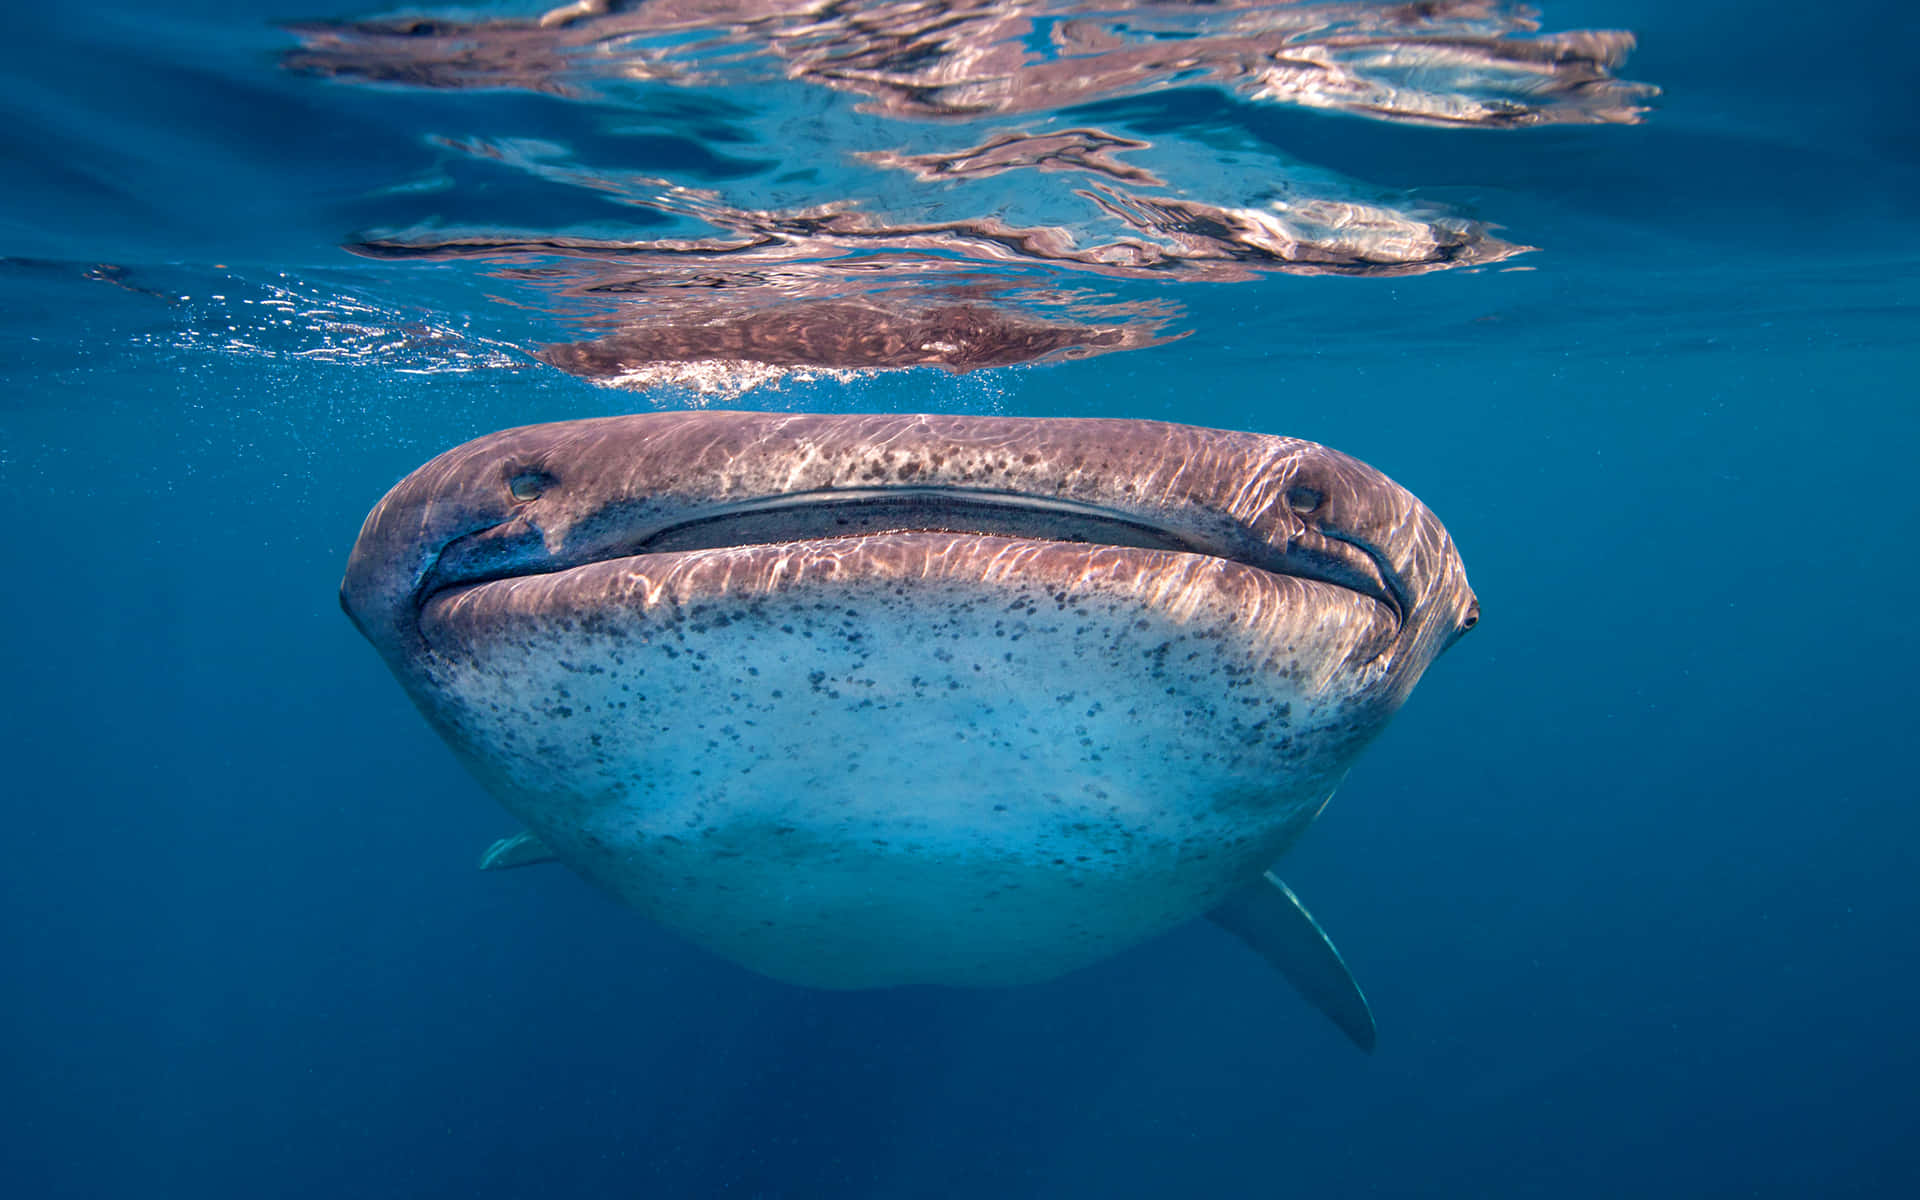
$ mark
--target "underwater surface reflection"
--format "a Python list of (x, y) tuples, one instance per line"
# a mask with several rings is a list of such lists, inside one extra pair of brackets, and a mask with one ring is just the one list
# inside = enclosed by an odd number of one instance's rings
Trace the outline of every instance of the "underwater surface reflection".
[(809, 368), (848, 372), (927, 365), (958, 371), (1148, 347), (1178, 333), (1182, 306), (1161, 294), (1116, 296), (1110, 283), (1239, 282), (1267, 273), (1393, 277), (1501, 263), (1529, 248), (1495, 237), (1482, 221), (1324, 169), (1231, 129), (1150, 120), (1138, 102), (1173, 88), (1219, 88), (1253, 103), (1321, 109), (1421, 127), (1502, 129), (1639, 122), (1656, 89), (1615, 76), (1635, 41), (1625, 31), (1542, 32), (1522, 8), (1474, 0), (1442, 4), (778, 4), (577, 3), (531, 18), (381, 20), (290, 25), (302, 44), (281, 58), (286, 70), (364, 86), (531, 91), (597, 110), (601, 132), (592, 147), (468, 131), (433, 139), (445, 154), (544, 195), (588, 196), (618, 211), (561, 228), (478, 212), (362, 232), (348, 248), (379, 260), (471, 264), (525, 303), (565, 315), (586, 336), (537, 348), (541, 359), (598, 382), (644, 390), (668, 383), (723, 395)]

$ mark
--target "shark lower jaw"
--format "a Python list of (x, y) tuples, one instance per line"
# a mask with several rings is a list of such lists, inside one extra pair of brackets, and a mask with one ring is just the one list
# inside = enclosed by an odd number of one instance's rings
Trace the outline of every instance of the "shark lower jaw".
[[(1357, 592), (1182, 552), (936, 534), (885, 535), (632, 557), (446, 591), (421, 612), (429, 655), (410, 664), (417, 700), (492, 793), (567, 864), (652, 917), (767, 974), (830, 988), (889, 983), (1009, 983), (1050, 975), (1202, 912), (1276, 856), (1393, 709), (1381, 698), (1374, 642), (1394, 629), (1392, 611)], [(970, 904), (988, 904), (996, 936), (976, 946), (913, 932), (966, 923)]]
[[(438, 655), (469, 655), (490, 641), (550, 628), (617, 629), (650, 637), (694, 623), (705, 629), (764, 612), (769, 604), (830, 606), (851, 618), (880, 610), (911, 611), (923, 625), (963, 609), (1004, 608), (996, 633), (1018, 640), (1021, 627), (1036, 621), (1084, 618), (1092, 612), (1118, 635), (1126, 626), (1192, 628), (1214, 638), (1243, 643), (1249, 658), (1312, 659), (1319, 675), (1384, 669), (1402, 624), (1391, 601), (1326, 581), (1273, 572), (1238, 561), (1179, 550), (929, 531), (893, 531), (778, 543), (723, 546), (622, 556), (559, 570), (455, 586), (430, 594), (418, 609), (421, 643)], [(889, 623), (896, 633), (912, 630), (914, 621)]]
[[(1349, 622), (1389, 627), (1372, 639), (1377, 654), (1397, 639), (1405, 618), (1408, 593), (1380, 554), (1359, 543), (1324, 537), (1276, 547), (1220, 514), (1189, 514), (1165, 523), (1093, 505), (1017, 492), (895, 486), (793, 494), (705, 506), (607, 542), (583, 562), (543, 559), (476, 570), (463, 557), (486, 563), (495, 531), (482, 531), (477, 546), (451, 546), (421, 580), (414, 602), (422, 616), (439, 600), (518, 580), (548, 580), (525, 589), (552, 597), (568, 590), (567, 580), (587, 580), (586, 592), (610, 572), (640, 578), (677, 579), (690, 590), (685, 600), (751, 597), (799, 576), (889, 577), (905, 572), (991, 588), (1034, 584), (1063, 595), (1085, 586), (1132, 588), (1143, 604), (1193, 608), (1197, 595), (1215, 587), (1240, 595), (1264, 581), (1287, 583), (1264, 598), (1292, 590), (1310, 608), (1355, 610)], [(1254, 619), (1276, 615), (1262, 607)]]
[(1347, 589), (1189, 552), (944, 533), (894, 533), (638, 555), (448, 589), (426, 602), (420, 628), (426, 651), (401, 667), (417, 702), (491, 793), (566, 864), (640, 911), (727, 956), (776, 977), (818, 986), (1011, 983), (1052, 976), (1208, 909), (1279, 854), (1395, 707), (1392, 688), (1380, 686), (1397, 620), (1387, 604)]

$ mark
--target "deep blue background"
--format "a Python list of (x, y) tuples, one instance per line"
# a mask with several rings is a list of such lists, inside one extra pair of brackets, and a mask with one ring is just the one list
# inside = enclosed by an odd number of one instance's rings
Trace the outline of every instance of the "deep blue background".
[[(1156, 350), (954, 381), (916, 375), (780, 395), (782, 405), (1160, 417), (1305, 435), (1359, 454), (1421, 494), (1455, 533), (1486, 611), (1481, 627), (1440, 662), (1283, 871), (1341, 943), (1380, 1016), (1381, 1050), (1362, 1058), (1226, 936), (1196, 926), (1051, 985), (1001, 992), (815, 993), (770, 983), (681, 945), (557, 871), (480, 875), (476, 853), (512, 825), (463, 775), (335, 608), (334, 589), (361, 516), (388, 484), (436, 450), (503, 425), (613, 411), (642, 402), (537, 371), (420, 376), (169, 349), (179, 311), (77, 274), (99, 258), (325, 268), (358, 196), (413, 151), (299, 117), (323, 101), (272, 71), (256, 28), (197, 47), (237, 6), (184, 5), (148, 39), (131, 17), (39, 17), (5, 76), (10, 160), (0, 253), (49, 261), (0, 268), (0, 477), (6, 481), (8, 585), (0, 589), (6, 867), (0, 871), (0, 1156), (11, 1196), (1023, 1195), (1754, 1196), (1920, 1195), (1914, 781), (1920, 355), (1915, 317), (1916, 117), (1905, 6), (1657, 5), (1553, 3), (1551, 25), (1625, 25), (1644, 38), (1630, 73), (1668, 89), (1649, 126), (1487, 138), (1261, 113), (1246, 118), (1337, 169), (1489, 210), (1543, 251), (1531, 272), (1397, 282), (1289, 280), (1181, 294), (1195, 336)], [(371, 122), (380, 98), (326, 96), (340, 120)]]

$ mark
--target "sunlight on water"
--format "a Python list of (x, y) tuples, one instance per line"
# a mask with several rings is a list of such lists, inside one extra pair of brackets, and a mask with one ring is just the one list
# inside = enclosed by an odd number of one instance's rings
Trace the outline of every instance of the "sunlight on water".
[[(403, 375), (427, 375), (455, 372), (523, 369), (533, 364), (510, 345), (470, 333), (422, 311), (409, 312), (282, 276), (276, 282), (256, 283), (234, 275), (198, 279), (199, 292), (166, 295), (144, 287), (139, 290), (175, 307), (179, 321), (170, 332), (135, 336), (135, 347), (208, 352), (245, 358), (374, 368)], [(96, 268), (92, 276), (126, 287), (125, 272)]]
[[(525, 138), (472, 129), (431, 133), (439, 165), (392, 194), (450, 202), (426, 220), (369, 229), (348, 244), (353, 252), (390, 263), (461, 264), (502, 288), (510, 303), (553, 313), (583, 336), (527, 347), (545, 362), (605, 385), (642, 391), (669, 384), (709, 397), (736, 394), (796, 371), (817, 375), (933, 364), (956, 372), (1149, 347), (1184, 331), (1185, 306), (1164, 292), (1170, 282), (1244, 282), (1268, 274), (1397, 277), (1497, 264), (1530, 248), (1495, 236), (1482, 221), (1324, 169), (1211, 118), (1169, 123), (1139, 102), (1170, 89), (1216, 88), (1255, 104), (1321, 110), (1419, 127), (1506, 129), (1638, 122), (1655, 89), (1614, 76), (1634, 42), (1623, 32), (1543, 33), (1521, 8), (1477, 0), (1429, 5), (907, 4), (867, 9), (759, 2), (693, 6), (589, 1), (528, 18), (409, 18), (289, 26), (302, 44), (281, 60), (291, 72), (359, 86), (477, 93), (532, 92), (593, 114), (578, 139)], [(585, 218), (562, 225), (525, 223), (532, 196)], [(508, 204), (489, 215), (470, 196), (492, 189)]]

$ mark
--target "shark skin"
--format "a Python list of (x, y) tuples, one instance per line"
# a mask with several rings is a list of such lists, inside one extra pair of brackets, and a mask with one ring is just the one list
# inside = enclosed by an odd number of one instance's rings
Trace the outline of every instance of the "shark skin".
[(368, 515), (342, 586), (342, 604), (440, 735), (525, 830), (488, 850), (490, 868), (555, 861), (681, 936), (763, 974), (805, 986), (1010, 985), (1056, 977), (1207, 914), (1280, 969), (1360, 1046), (1372, 1048), (1373, 1018), (1337, 951), (1269, 867), (1294, 843), (1436, 656), (1478, 620), (1478, 605), (1447, 532), (1411, 494), (1356, 460), (1306, 441), (1139, 421), (684, 412), (588, 420), (502, 431), (445, 453), (406, 478)]

